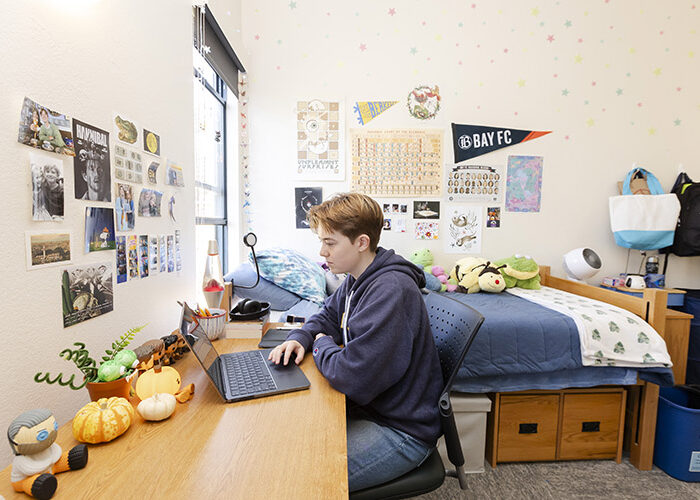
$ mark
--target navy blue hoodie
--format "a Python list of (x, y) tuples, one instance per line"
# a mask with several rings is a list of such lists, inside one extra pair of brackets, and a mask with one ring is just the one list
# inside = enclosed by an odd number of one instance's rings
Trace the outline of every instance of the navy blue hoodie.
[[(308, 319), (302, 328), (292, 331), (287, 339), (299, 341), (308, 353), (313, 343), (313, 356), (318, 368), (334, 388), (343, 393), (353, 402), (360, 406), (377, 422), (403, 431), (430, 446), (434, 446), (441, 432), (438, 408), (439, 395), (444, 386), (438, 356), (430, 329), (429, 320), (420, 289), (425, 286), (425, 277), (420, 269), (391, 250), (378, 248), (374, 260), (358, 279), (349, 276), (332, 296), (327, 298), (321, 311)], [(314, 342), (314, 336), (319, 333), (328, 334)], [(346, 329), (342, 329), (344, 316)]]

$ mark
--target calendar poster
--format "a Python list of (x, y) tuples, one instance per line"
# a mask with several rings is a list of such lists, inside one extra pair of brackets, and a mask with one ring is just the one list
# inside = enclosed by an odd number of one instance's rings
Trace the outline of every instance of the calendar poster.
[(447, 219), (448, 228), (446, 238), (446, 253), (473, 253), (477, 254), (481, 252), (482, 228), (482, 207), (460, 204), (447, 205), (444, 212)]
[(320, 180), (341, 181), (345, 179), (344, 158), (344, 111), (341, 101), (316, 100), (298, 101), (296, 105), (297, 137), (297, 172), (298, 178), (308, 180)]
[(442, 141), (443, 131), (434, 129), (372, 130), (353, 129), (351, 133), (352, 178), (351, 190), (372, 196), (391, 197), (436, 197), (441, 195), (442, 159)]

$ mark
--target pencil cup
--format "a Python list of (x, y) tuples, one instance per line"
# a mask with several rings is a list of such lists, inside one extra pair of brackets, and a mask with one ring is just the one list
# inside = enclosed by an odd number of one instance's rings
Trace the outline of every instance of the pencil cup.
[(210, 340), (214, 340), (220, 337), (224, 332), (226, 320), (226, 311), (222, 309), (215, 309), (208, 309), (212, 316), (208, 317), (204, 316), (197, 316), (197, 320)]

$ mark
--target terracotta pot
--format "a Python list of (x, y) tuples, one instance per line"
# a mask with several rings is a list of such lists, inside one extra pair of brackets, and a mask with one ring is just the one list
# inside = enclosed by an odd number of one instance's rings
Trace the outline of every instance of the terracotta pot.
[(86, 385), (92, 401), (96, 401), (101, 398), (118, 397), (122, 397), (128, 400), (130, 396), (132, 376), (128, 376), (109, 382), (88, 382)]

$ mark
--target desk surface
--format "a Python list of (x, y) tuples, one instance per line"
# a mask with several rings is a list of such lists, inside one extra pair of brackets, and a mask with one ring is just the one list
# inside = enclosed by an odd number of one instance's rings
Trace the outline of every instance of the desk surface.
[[(346, 428), (344, 396), (333, 389), (317, 370), (310, 355), (300, 364), (311, 384), (311, 389), (236, 403), (223, 403), (192, 355), (188, 353), (173, 365), (180, 373), (184, 384), (195, 383), (194, 398), (185, 404), (178, 403), (174, 415), (162, 422), (144, 422), (136, 412), (134, 422), (124, 435), (109, 443), (89, 446), (89, 462), (84, 470), (59, 474), (55, 499), (98, 498), (208, 498), (347, 498)], [(224, 339), (215, 342), (218, 351), (223, 352), (256, 349), (257, 340)], [(10, 481), (10, 466), (0, 472), (0, 494), (7, 499), (28, 499), (27, 495), (14, 493)], [(77, 444), (69, 423), (60, 428), (57, 442), (65, 450)]]

